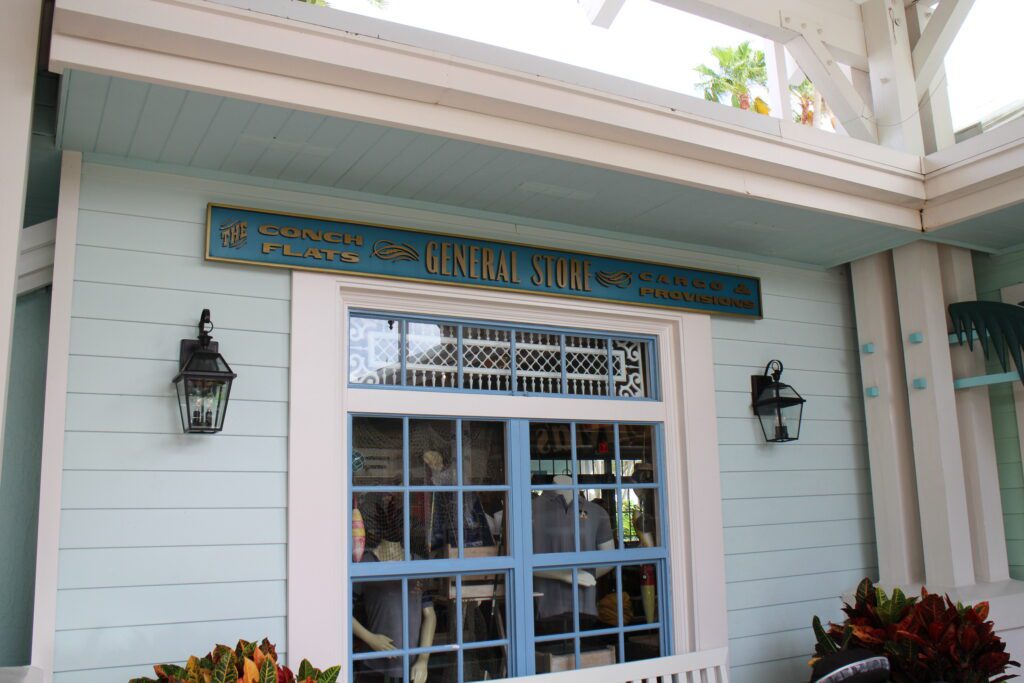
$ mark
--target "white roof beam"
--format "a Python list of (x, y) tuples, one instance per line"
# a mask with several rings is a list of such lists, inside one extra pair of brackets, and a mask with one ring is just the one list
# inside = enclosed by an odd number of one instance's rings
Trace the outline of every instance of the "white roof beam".
[(576, 0), (587, 15), (588, 19), (593, 25), (605, 28), (609, 28), (625, 4), (625, 0)]
[(847, 133), (853, 137), (870, 142), (877, 142), (878, 138), (871, 107), (866, 103), (852, 83), (841, 70), (835, 58), (819, 37), (818, 31), (804, 21), (797, 24), (803, 27), (798, 36), (785, 45), (798, 64), (838, 117)]
[(659, 3), (692, 14), (740, 29), (784, 44), (793, 40), (800, 33), (795, 26), (784, 23), (783, 18), (813, 17), (815, 26), (821, 29), (821, 38), (837, 60), (863, 70), (867, 69), (868, 63), (860, 10), (855, 3), (827, 3), (820, 0), (653, 0)]
[(974, 3), (974, 0), (941, 0), (938, 6), (924, 28), (912, 51), (912, 58), (915, 74), (917, 96), (919, 100), (925, 95), (943, 64), (944, 58)]

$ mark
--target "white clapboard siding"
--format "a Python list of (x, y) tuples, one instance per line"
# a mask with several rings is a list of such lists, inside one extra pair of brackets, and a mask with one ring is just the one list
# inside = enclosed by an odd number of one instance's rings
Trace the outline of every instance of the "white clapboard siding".
[[(88, 164), (84, 168), (72, 311), (60, 543), (55, 672), (57, 683), (109, 683), (151, 673), (153, 663), (183, 661), (190, 655), (204, 655), (215, 643), (268, 637), (285, 650), (287, 427), (290, 308), (290, 274), (281, 271), (208, 263), (203, 260), (205, 210), (210, 198), (199, 185), (174, 190), (168, 176), (129, 172)], [(171, 380), (178, 370), (179, 339), (194, 338), (201, 309), (211, 308), (215, 339), (237, 375), (223, 433), (211, 436), (183, 435)], [(252, 204), (251, 198), (220, 193), (217, 200)]]
[[(848, 280), (844, 271), (824, 273), (801, 272), (792, 278), (764, 276), (764, 321), (713, 318), (716, 395), (720, 448), (732, 680), (744, 683), (785, 683), (809, 678), (808, 659), (813, 650), (812, 617), (817, 614), (824, 619), (840, 619), (841, 596), (851, 591), (864, 576), (876, 576), (876, 555), (858, 353)], [(762, 374), (767, 361), (778, 358), (785, 366), (783, 378), (807, 399), (800, 441), (791, 444), (767, 445), (751, 410), (750, 375)]]

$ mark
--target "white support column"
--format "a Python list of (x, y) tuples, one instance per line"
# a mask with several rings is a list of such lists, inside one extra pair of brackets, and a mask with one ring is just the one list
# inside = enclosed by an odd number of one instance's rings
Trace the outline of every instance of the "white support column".
[(31, 664), (43, 671), (44, 683), (52, 683), (56, 628), (61, 500), (72, 303), (82, 167), (81, 152), (67, 151), (62, 154), (48, 344), (41, 463)]
[[(944, 67), (941, 63), (930, 84), (919, 99), (920, 117), (924, 144), (926, 153), (930, 154), (955, 144), (955, 139)], [(932, 16), (932, 11), (928, 4), (920, 2), (907, 8), (908, 32), (910, 42), (915, 52), (925, 28)], [(918, 74), (918, 86), (921, 78)]]
[[(10, 349), (13, 330), (20, 237), (23, 224), (29, 158), (34, 90), (42, 0), (9, 0), (3, 4), (3, 20), (0, 25), (0, 90), (3, 94), (3, 105), (0, 109), (0, 445), (3, 441), (9, 378)], [(2, 476), (2, 452), (0, 452), (0, 476)]]
[(878, 144), (923, 156), (924, 146), (918, 109), (914, 73), (903, 0), (868, 0), (861, 5), (861, 10), (868, 56), (875, 123), (878, 128)]
[(924, 579), (924, 564), (915, 476), (914, 458), (899, 318), (891, 253), (885, 252), (853, 262), (851, 268), (857, 328), (861, 352), (861, 371), (863, 386), (880, 580), (883, 585), (903, 585), (921, 583)]
[[(955, 392), (970, 528), (976, 579), (980, 582), (995, 582), (1009, 579), (1009, 569), (990, 404), (987, 387), (976, 387)], [(967, 249), (942, 245), (938, 247), (945, 304), (977, 299), (971, 252)], [(955, 345), (951, 349), (951, 361), (955, 377), (985, 375), (984, 355), (976, 348), (973, 354), (968, 347)], [(947, 319), (948, 330), (953, 327)]]
[(942, 0), (922, 31), (920, 37), (913, 46), (912, 59), (916, 80), (917, 95), (919, 99), (924, 96), (942, 68), (944, 59), (947, 52), (973, 5), (974, 0)]
[(792, 112), (785, 50), (785, 46), (775, 41), (767, 40), (765, 52), (769, 87), (769, 105), (772, 111), (777, 113), (782, 121), (793, 121)]
[(892, 250), (906, 370), (924, 553), (926, 580), (934, 590), (973, 584), (975, 579), (964, 472), (961, 450), (938, 251), (937, 244), (922, 241)]

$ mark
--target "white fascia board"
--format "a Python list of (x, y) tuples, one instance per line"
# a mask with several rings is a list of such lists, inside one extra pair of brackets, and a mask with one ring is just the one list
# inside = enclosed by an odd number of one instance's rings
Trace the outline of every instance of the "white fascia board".
[[(801, 136), (783, 136), (780, 121), (690, 98), (710, 114), (702, 116), (381, 40), (196, 0), (138, 0), (127, 5), (116, 0), (59, 0), (56, 7), (50, 68), (57, 71), (75, 68), (404, 128), (570, 160), (634, 174), (858, 217), (914, 231), (920, 230), (918, 211), (924, 198), (919, 157), (816, 131), (807, 131)], [(737, 116), (776, 131), (772, 134), (734, 124)], [(246, 35), (244, 45), (230, 37)]]
[(800, 23), (808, 24), (812, 21), (821, 31), (822, 40), (840, 62), (866, 71), (868, 64), (863, 25), (859, 6), (850, 2), (830, 0), (654, 0), (661, 4), (756, 34), (777, 42), (788, 43), (800, 33)]

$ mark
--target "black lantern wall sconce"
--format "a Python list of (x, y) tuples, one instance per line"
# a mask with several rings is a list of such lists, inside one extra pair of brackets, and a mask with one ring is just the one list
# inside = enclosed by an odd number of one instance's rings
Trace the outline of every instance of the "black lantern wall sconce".
[(772, 443), (795, 441), (799, 438), (804, 400), (791, 386), (780, 382), (783, 366), (779, 360), (772, 360), (766, 366), (763, 375), (755, 375), (751, 376), (753, 410), (759, 420), (766, 441)]
[(218, 343), (212, 340), (210, 333), (213, 329), (209, 309), (203, 309), (198, 325), (198, 339), (181, 339), (179, 357), (180, 371), (173, 381), (177, 394), (184, 433), (215, 433), (222, 430), (233, 379), (237, 377), (218, 350)]

